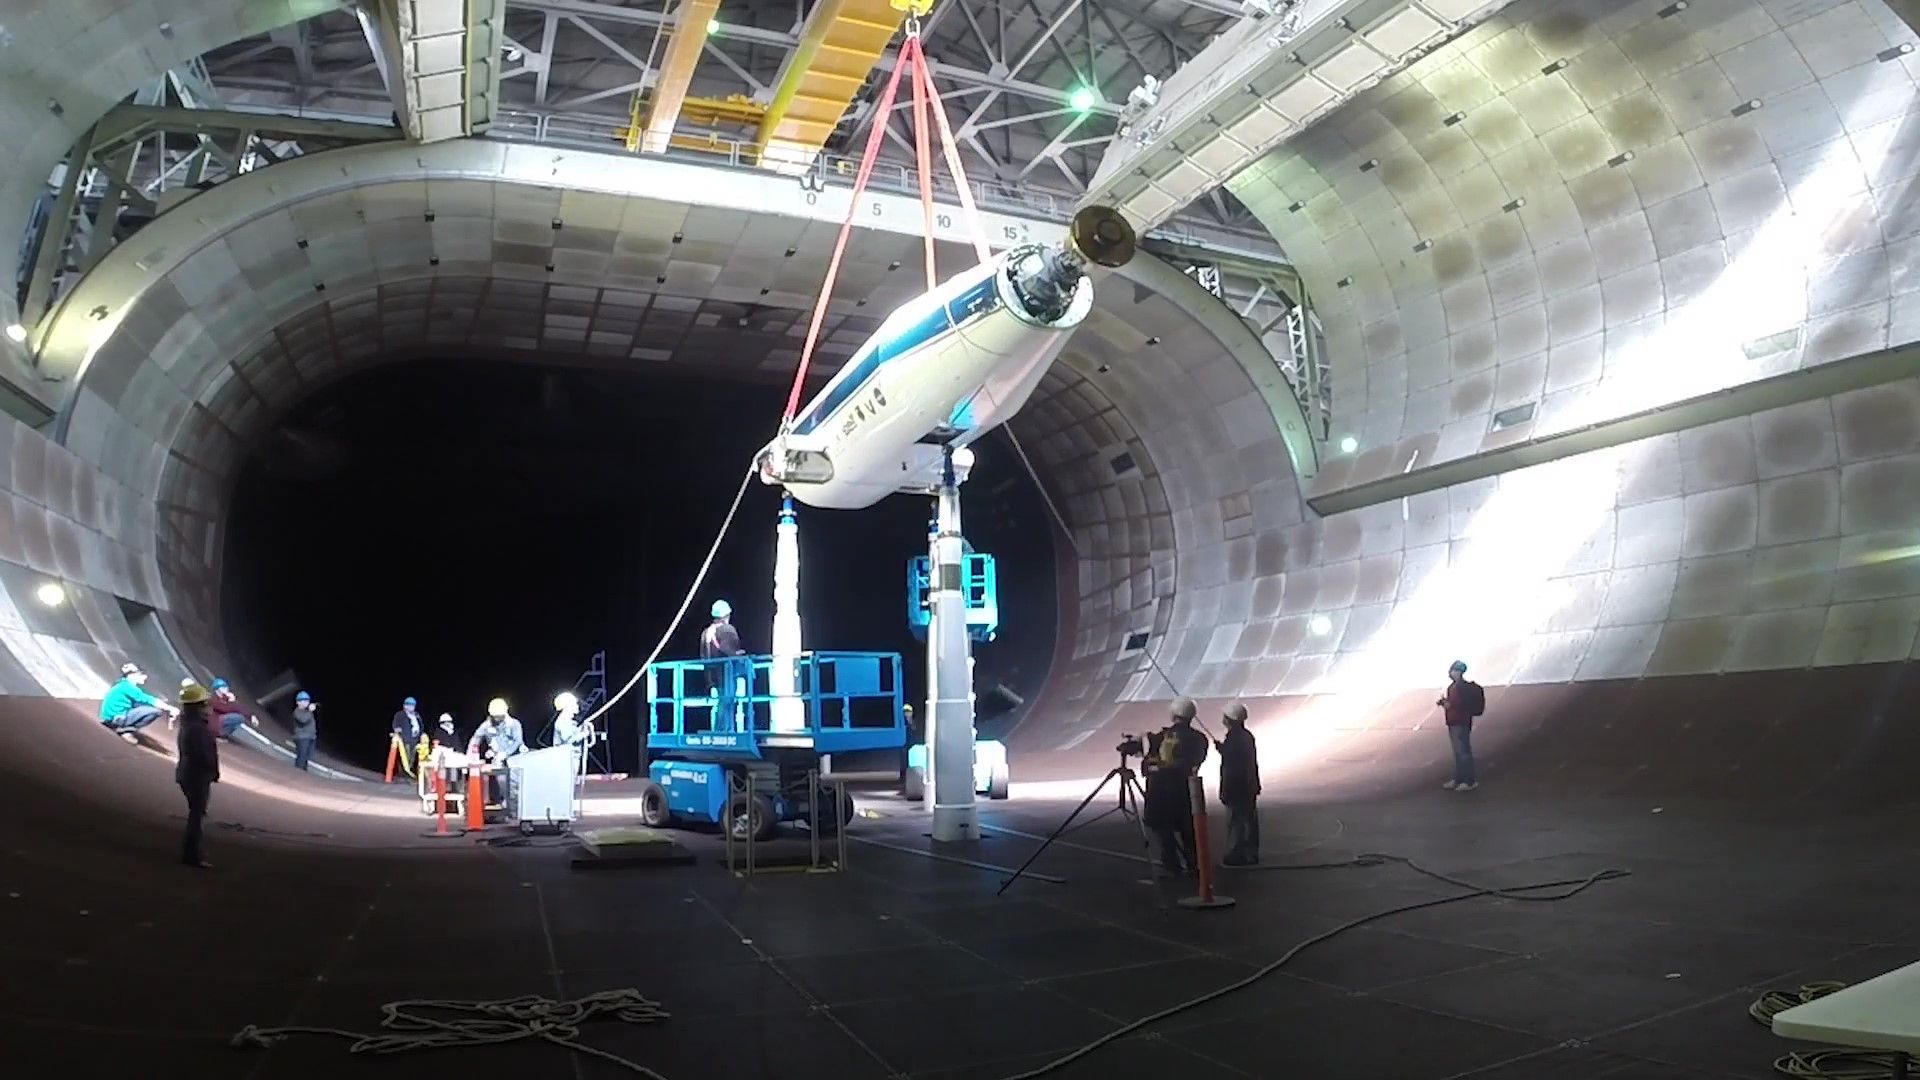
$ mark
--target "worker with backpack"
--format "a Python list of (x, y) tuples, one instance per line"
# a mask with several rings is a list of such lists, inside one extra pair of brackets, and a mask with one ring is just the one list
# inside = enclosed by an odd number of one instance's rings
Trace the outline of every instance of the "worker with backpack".
[(1471, 743), (1472, 720), (1483, 714), (1485, 709), (1485, 691), (1480, 685), (1465, 678), (1467, 664), (1456, 660), (1449, 669), (1450, 681), (1444, 696), (1435, 703), (1443, 709), (1454, 761), (1454, 778), (1442, 786), (1448, 790), (1471, 791), (1477, 786)]

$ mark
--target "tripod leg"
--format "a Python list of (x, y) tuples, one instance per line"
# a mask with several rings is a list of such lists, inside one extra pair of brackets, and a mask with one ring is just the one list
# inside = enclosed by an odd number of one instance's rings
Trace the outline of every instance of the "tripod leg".
[(1098, 796), (1108, 782), (1121, 774), (1121, 770), (1117, 768), (1110, 771), (1068, 816), (996, 891), (996, 896), (1003, 895), (1006, 889), (1022, 877), (1027, 870)]
[(1140, 808), (1145, 797), (1138, 787), (1138, 781), (1129, 773), (1122, 778), (1122, 809), (1124, 815), (1131, 818), (1137, 827), (1142, 846), (1142, 858), (1147, 867), (1150, 878), (1156, 875), (1151, 840)]

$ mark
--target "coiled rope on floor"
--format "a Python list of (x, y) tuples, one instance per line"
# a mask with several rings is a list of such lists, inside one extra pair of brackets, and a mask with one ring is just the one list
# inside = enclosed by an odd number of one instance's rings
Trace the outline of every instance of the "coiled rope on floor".
[(597, 992), (575, 1000), (559, 1001), (531, 995), (495, 1001), (472, 1002), (420, 999), (391, 1002), (382, 1006), (381, 1030), (370, 1034), (317, 1026), (245, 1027), (230, 1039), (231, 1047), (260, 1050), (297, 1035), (327, 1036), (352, 1040), (348, 1053), (380, 1056), (456, 1047), (495, 1046), (537, 1039), (605, 1061), (653, 1080), (667, 1080), (663, 1075), (623, 1057), (579, 1042), (584, 1027), (597, 1020), (612, 1020), (631, 1025), (655, 1024), (671, 1016), (661, 1005), (630, 989)]
[[(1800, 1080), (1888, 1080), (1896, 1075), (1893, 1052), (1847, 1047), (1831, 1046), (1785, 1054), (1774, 1061), (1773, 1068), (1777, 1073)], [(1836, 981), (1820, 981), (1805, 984), (1794, 990), (1769, 990), (1749, 1006), (1749, 1014), (1756, 1022), (1771, 1028), (1773, 1017), (1779, 1013), (1844, 989), (1848, 984)]]

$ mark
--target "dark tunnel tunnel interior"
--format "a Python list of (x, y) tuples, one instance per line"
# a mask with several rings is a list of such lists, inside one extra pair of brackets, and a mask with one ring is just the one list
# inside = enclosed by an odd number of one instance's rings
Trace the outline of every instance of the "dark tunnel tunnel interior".
[[(252, 448), (235, 484), (222, 579), (222, 616), (229, 647), (246, 685), (261, 686), (290, 669), (322, 704), (321, 747), (360, 765), (380, 765), (388, 720), (407, 694), (429, 718), (445, 710), (468, 732), (493, 696), (506, 696), (534, 739), (548, 728), (552, 695), (573, 685), (596, 651), (606, 649), (611, 692), (633, 674), (678, 607), (718, 529), (747, 462), (768, 436), (785, 398), (781, 388), (650, 372), (639, 374), (448, 358), (425, 358), (377, 367), (322, 389), (290, 412), (263, 444)], [(897, 495), (863, 511), (801, 510), (801, 605), (808, 647), (902, 652), (909, 702), (925, 698), (924, 651), (906, 626), (906, 560), (925, 551), (928, 500)], [(978, 464), (962, 495), (968, 541), (998, 558), (1003, 631), (976, 651), (984, 736), (1016, 716), (992, 690), (1001, 684), (1030, 700), (1047, 677), (1058, 619), (1052, 525), (1038, 489), (1002, 435), (977, 444)], [(662, 655), (690, 657), (711, 600), (726, 597), (750, 652), (771, 647), (773, 532), (779, 495), (755, 480), (704, 584)], [(614, 768), (638, 765), (641, 687), (608, 716)]]

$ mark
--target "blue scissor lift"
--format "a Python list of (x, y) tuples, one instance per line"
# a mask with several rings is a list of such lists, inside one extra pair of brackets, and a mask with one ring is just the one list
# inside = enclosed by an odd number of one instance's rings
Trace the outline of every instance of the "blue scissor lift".
[[(999, 625), (996, 564), (993, 555), (973, 551), (969, 543), (965, 549), (961, 583), (966, 602), (966, 621), (970, 640), (976, 644), (994, 641)], [(975, 739), (975, 792), (996, 800), (1008, 798), (1010, 775), (1005, 745), (997, 741)], [(930, 558), (918, 555), (907, 562), (907, 600), (909, 628), (917, 640), (926, 641), (929, 627)], [(926, 749), (923, 741), (909, 746), (904, 794), (910, 799), (920, 798), (924, 784)]]
[[(836, 807), (835, 791), (822, 783), (809, 792), (808, 773), (818, 773), (820, 756), (902, 748), (906, 740), (901, 654), (873, 652), (806, 652), (795, 658), (797, 694), (805, 720), (804, 730), (777, 733), (771, 726), (774, 700), (769, 683), (776, 659), (768, 655), (656, 663), (646, 672), (648, 778), (641, 795), (641, 815), (647, 826), (664, 827), (683, 822), (726, 823), (738, 838), (767, 839), (781, 822), (809, 820), (815, 801), (823, 809), (822, 829), (838, 828), (852, 819), (854, 809), (850, 798)], [(719, 690), (731, 682), (732, 698)]]

